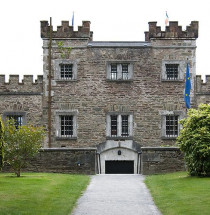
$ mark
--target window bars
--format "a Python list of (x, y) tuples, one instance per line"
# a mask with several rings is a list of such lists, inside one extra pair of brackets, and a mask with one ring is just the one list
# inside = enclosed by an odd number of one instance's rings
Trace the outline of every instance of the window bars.
[(178, 68), (179, 64), (166, 64), (166, 70), (167, 80), (177, 80), (178, 78)]
[(178, 116), (174, 115), (167, 115), (166, 118), (166, 136), (169, 137), (177, 137), (178, 135)]
[(60, 73), (61, 79), (73, 79), (73, 65), (71, 64), (60, 64), (60, 69), (61, 69)]
[(61, 129), (61, 136), (64, 137), (72, 137), (73, 135), (73, 116), (65, 115), (64, 116), (60, 116), (61, 123), (60, 121)]

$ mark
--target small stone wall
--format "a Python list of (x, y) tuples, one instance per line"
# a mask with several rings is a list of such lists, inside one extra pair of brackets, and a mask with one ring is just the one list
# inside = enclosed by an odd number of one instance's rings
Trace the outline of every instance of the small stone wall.
[[(96, 156), (96, 149), (94, 148), (72, 149), (60, 148), (50, 148), (52, 149), (47, 148), (49, 149), (44, 149), (40, 151), (38, 155), (33, 159), (31, 160), (29, 166), (22, 171), (37, 172), (44, 172), (63, 173), (84, 174), (95, 174)], [(5, 166), (3, 171), (10, 171), (12, 170), (8, 167), (10, 166)]]
[(178, 147), (142, 147), (141, 162), (141, 174), (146, 175), (161, 173), (166, 173), (186, 170), (185, 166), (184, 157), (183, 153), (182, 153)]

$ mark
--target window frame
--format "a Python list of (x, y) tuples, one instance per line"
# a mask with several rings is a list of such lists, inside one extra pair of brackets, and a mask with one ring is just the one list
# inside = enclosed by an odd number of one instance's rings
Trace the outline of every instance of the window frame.
[[(161, 81), (164, 82), (180, 82), (184, 81), (185, 67), (185, 61), (179, 60), (164, 60), (162, 61), (161, 72)], [(178, 74), (177, 78), (169, 79), (167, 76), (167, 66), (165, 65), (178, 65)]]
[[(106, 77), (107, 81), (126, 82), (133, 81), (133, 73), (134, 63), (130, 61), (110, 61), (106, 63)], [(117, 70), (116, 73), (116, 78), (113, 78), (112, 73), (113, 75), (112, 65), (116, 65)], [(123, 66), (126, 65), (127, 65), (127, 73), (123, 72)], [(127, 74), (127, 77), (125, 78), (124, 79), (124, 74)]]
[[(52, 60), (52, 65), (54, 65), (53, 70), (54, 68), (54, 77), (56, 81), (69, 82), (78, 80), (77, 79), (77, 68), (78, 62), (73, 60), (61, 59), (63, 60), (59, 59), (54, 59), (56, 60)], [(70, 78), (62, 78), (61, 75), (61, 65), (72, 65), (72, 77)]]
[[(56, 140), (73, 140), (77, 139), (77, 117), (78, 111), (64, 110), (60, 110), (56, 111)], [(73, 120), (72, 125), (73, 126), (72, 133), (73, 131), (72, 135), (62, 135), (62, 126), (61, 117), (66, 117), (64, 116), (68, 116), (72, 117), (72, 122)]]
[[(176, 110), (174, 111), (168, 111), (164, 110), (166, 111), (161, 111), (161, 139), (175, 140), (178, 136), (180, 132), (181, 126), (179, 123), (180, 120), (184, 118), (185, 115), (183, 111)], [(168, 135), (167, 132), (167, 116), (174, 116), (178, 117), (177, 134), (176, 136), (176, 134), (172, 135)]]
[[(106, 116), (106, 139), (109, 140), (132, 140), (133, 138), (133, 113), (129, 112), (108, 112)], [(111, 120), (112, 116), (116, 116), (117, 120), (117, 133), (116, 135), (112, 135), (112, 127)], [(128, 116), (128, 120), (127, 124), (128, 124), (127, 130), (127, 134), (126, 135), (124, 134), (123, 136), (123, 123), (122, 116)]]
[[(73, 78), (73, 64), (59, 64), (60, 66), (60, 79), (65, 80), (70, 80), (68, 79), (72, 80)], [(63, 76), (65, 77), (62, 77)]]
[(20, 126), (26, 125), (26, 112), (20, 111), (6, 111), (8, 112), (4, 112), (3, 115), (3, 120), (5, 121), (9, 120), (8, 117), (9, 116), (22, 116), (22, 124)]

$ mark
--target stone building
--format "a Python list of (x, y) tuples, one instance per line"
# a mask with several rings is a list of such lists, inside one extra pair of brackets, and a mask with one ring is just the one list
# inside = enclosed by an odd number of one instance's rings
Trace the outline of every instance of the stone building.
[(78, 27), (78, 31), (73, 31), (73, 27), (69, 25), (69, 21), (62, 21), (62, 25), (57, 27), (57, 31), (51, 31), (48, 21), (41, 21), (41, 37), (43, 41), (43, 76), (38, 76), (38, 80), (33, 84), (33, 76), (25, 76), (21, 84), (18, 80), (19, 76), (10, 75), (9, 83), (5, 83), (4, 76), (0, 75), (0, 112), (4, 119), (13, 117), (20, 125), (30, 123), (37, 125), (44, 125), (49, 132), (43, 145), (44, 149), (31, 164), (31, 170), (64, 172), (101, 173), (140, 173), (149, 174), (155, 172), (163, 172), (179, 170), (184, 168), (182, 155), (178, 149), (174, 147), (180, 128), (178, 121), (186, 115), (183, 93), (184, 93), (185, 75), (187, 60), (189, 61), (192, 88), (191, 95), (191, 106), (196, 107), (200, 102), (210, 102), (209, 89), (209, 79), (205, 85), (199, 76), (196, 79), (196, 40), (198, 36), (198, 22), (194, 21), (184, 30), (175, 22), (170, 22), (164, 31), (154, 22), (149, 22), (149, 31), (145, 32), (145, 41), (114, 42), (94, 41), (89, 21), (83, 21), (82, 26)]

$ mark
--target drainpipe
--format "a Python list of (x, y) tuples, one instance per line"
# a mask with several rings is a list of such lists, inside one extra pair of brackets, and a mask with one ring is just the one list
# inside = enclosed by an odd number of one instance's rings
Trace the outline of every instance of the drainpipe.
[(98, 161), (98, 171), (100, 175), (101, 173), (101, 166), (100, 153), (97, 153)]
[(48, 147), (51, 148), (51, 103), (52, 99), (51, 94), (51, 77), (52, 79), (51, 74), (51, 55), (52, 39), (52, 19), (50, 16), (50, 28), (49, 43), (48, 52), (49, 50), (48, 62), (48, 66), (49, 68), (48, 73), (49, 71), (48, 76)]
[(141, 156), (142, 152), (138, 152), (138, 156), (137, 167), (137, 174), (140, 174), (141, 172)]

